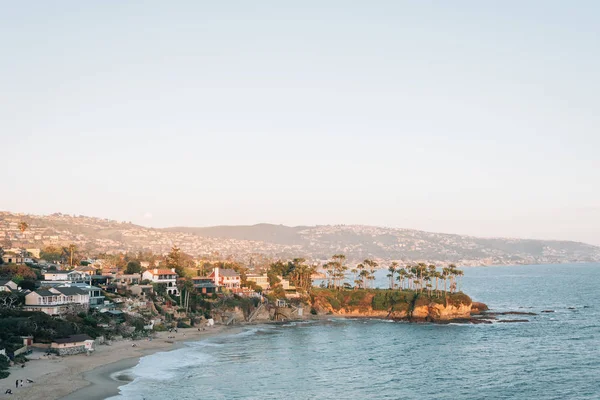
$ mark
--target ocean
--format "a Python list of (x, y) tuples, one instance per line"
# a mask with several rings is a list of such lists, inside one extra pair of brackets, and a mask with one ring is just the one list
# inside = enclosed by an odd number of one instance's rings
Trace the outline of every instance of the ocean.
[[(146, 356), (129, 372), (135, 380), (120, 388), (121, 393), (111, 400), (220, 399), (538, 399), (600, 399), (600, 264), (509, 266), (466, 268), (461, 284), (463, 291), (477, 301), (485, 302), (494, 311), (532, 311), (536, 316), (510, 316), (528, 319), (527, 323), (459, 324), (438, 325), (374, 320), (351, 320), (336, 318), (314, 322), (251, 326), (240, 333), (186, 344), (184, 348)], [(387, 287), (386, 271), (379, 271), (376, 282), (382, 287)]]

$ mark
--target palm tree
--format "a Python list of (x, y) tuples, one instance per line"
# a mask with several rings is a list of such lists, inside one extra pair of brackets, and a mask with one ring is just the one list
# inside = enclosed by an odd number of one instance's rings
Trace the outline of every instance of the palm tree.
[(363, 263), (367, 268), (368, 266), (368, 273), (365, 278), (369, 281), (371, 281), (375, 279), (374, 273), (375, 273), (377, 266), (378, 268), (378, 263), (373, 260), (367, 259), (363, 261)]
[(332, 261), (329, 263), (332, 264), (333, 280), (333, 284), (334, 288), (339, 289), (342, 287), (342, 283), (346, 276), (346, 272), (348, 268), (344, 263), (346, 259), (346, 256), (342, 254), (336, 254), (332, 256)]
[(358, 278), (358, 273), (359, 271), (357, 267), (350, 269), (350, 271), (353, 275), (354, 290), (355, 288), (356, 290), (359, 281), (357, 280)]
[(73, 254), (76, 248), (75, 244), (70, 244), (68, 247), (68, 248), (70, 255), (70, 266), (73, 267)]
[(400, 283), (400, 289), (403, 290), (404, 288), (404, 281), (408, 274), (407, 273), (405, 269), (401, 269), (398, 271), (398, 275), (397, 279)]
[(390, 289), (394, 289), (394, 275), (396, 272), (397, 271), (398, 263), (394, 261), (395, 262), (392, 262), (388, 269), (389, 273), (389, 274), (386, 276), (390, 278)]
[[(28, 229), (29, 225), (26, 222), (22, 221), (19, 224), (19, 228), (21, 232), (21, 240), (24, 240), (24, 232)], [(23, 247), (21, 257), (22, 255), (22, 261), (24, 264), (24, 259), (26, 256), (26, 249), (24, 248)], [(22, 244), (24, 247), (24, 242)]]

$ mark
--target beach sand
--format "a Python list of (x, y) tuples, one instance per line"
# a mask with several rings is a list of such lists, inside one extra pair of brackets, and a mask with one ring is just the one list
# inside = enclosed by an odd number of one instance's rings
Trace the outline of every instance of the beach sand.
[[(176, 349), (186, 341), (200, 340), (209, 337), (234, 332), (242, 327), (229, 327), (218, 325), (200, 332), (195, 328), (179, 329), (178, 333), (158, 332), (151, 341), (146, 339), (134, 341), (128, 340), (116, 341), (109, 345), (99, 345), (90, 356), (83, 354), (63, 357), (55, 356), (45, 357), (27, 362), (25, 368), (17, 367), (11, 367), (9, 377), (0, 381), (0, 399), (55, 400), (61, 399), (68, 400), (98, 400), (107, 398), (118, 394), (118, 386), (128, 383), (110, 378), (112, 374), (125, 370), (137, 365), (140, 357), (159, 351), (166, 351)], [(24, 383), (24, 387), (15, 389), (15, 383), (17, 379), (25, 381), (30, 378), (34, 383)], [(9, 387), (13, 391), (12, 395), (3, 394)]]

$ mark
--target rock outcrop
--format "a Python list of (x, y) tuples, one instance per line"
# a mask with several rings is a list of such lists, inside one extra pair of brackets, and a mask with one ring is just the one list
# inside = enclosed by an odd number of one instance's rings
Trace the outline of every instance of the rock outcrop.
[(380, 318), (418, 322), (437, 322), (444, 323), (456, 321), (461, 322), (472, 322), (472, 314), (478, 314), (487, 309), (486, 305), (482, 303), (473, 303), (469, 297), (462, 293), (454, 293), (445, 295), (437, 295), (408, 291), (378, 290), (344, 291), (335, 291), (325, 289), (315, 292), (312, 298), (312, 310), (319, 314), (337, 315), (347, 317), (361, 317)]

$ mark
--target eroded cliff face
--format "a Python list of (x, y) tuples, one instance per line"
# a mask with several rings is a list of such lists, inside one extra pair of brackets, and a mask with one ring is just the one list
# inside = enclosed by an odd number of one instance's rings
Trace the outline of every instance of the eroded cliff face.
[(411, 317), (416, 320), (437, 321), (448, 321), (456, 319), (469, 319), (471, 316), (471, 304), (461, 304), (457, 305), (449, 304), (447, 305), (435, 303), (432, 303), (416, 307), (413, 309)]
[(312, 307), (319, 314), (325, 314), (349, 317), (366, 317), (413, 321), (449, 322), (455, 320), (470, 320), (472, 312), (476, 313), (486, 305), (479, 303), (473, 303), (469, 297), (463, 294), (450, 296), (447, 300), (438, 298), (432, 299), (415, 293), (414, 297), (403, 298), (404, 302), (395, 302), (384, 309), (374, 309), (373, 293), (364, 293), (363, 297), (354, 305), (349, 305), (342, 294), (335, 299), (320, 297), (315, 298)]

